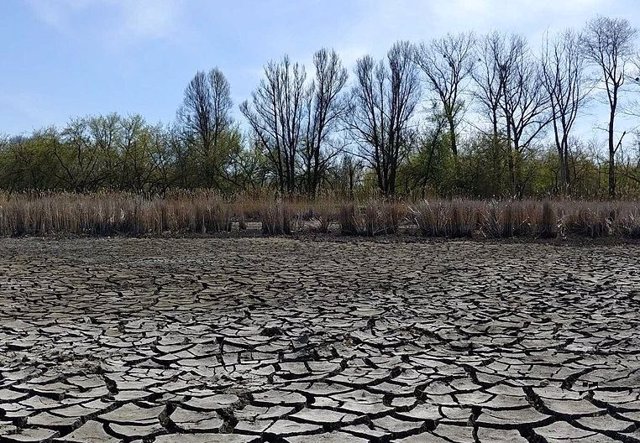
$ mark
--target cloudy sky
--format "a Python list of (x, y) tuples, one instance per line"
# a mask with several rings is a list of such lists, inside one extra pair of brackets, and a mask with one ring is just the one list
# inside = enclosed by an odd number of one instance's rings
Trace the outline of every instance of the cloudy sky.
[(309, 61), (313, 52), (322, 47), (335, 48), (349, 67), (363, 54), (383, 55), (394, 41), (405, 39), (417, 42), (450, 32), (471, 30), (482, 33), (495, 29), (527, 35), (533, 47), (539, 46), (543, 32), (582, 26), (586, 20), (599, 14), (628, 18), (634, 25), (640, 25), (639, 0), (0, 0), (0, 133), (20, 134), (51, 124), (61, 125), (74, 116), (113, 112), (142, 114), (151, 122), (168, 122), (173, 119), (186, 85), (196, 71), (219, 66), (230, 80), (235, 104), (247, 98), (258, 81), (264, 64), (287, 53), (295, 60)]

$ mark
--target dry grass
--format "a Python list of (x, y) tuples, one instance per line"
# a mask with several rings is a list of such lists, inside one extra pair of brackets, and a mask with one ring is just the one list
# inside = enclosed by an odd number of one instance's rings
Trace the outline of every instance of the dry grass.
[(273, 235), (286, 234), (292, 234), (292, 216), (289, 205), (282, 201), (279, 200), (271, 204), (265, 203), (261, 209), (260, 216), (263, 234)]
[(552, 202), (546, 201), (543, 204), (539, 230), (540, 236), (544, 238), (552, 238), (557, 236), (558, 229), (558, 225), (557, 212)]
[(103, 193), (90, 195), (59, 193), (59, 194), (0, 196), (0, 235), (7, 236), (33, 235), (38, 236), (61, 235), (93, 235), (100, 236), (123, 235), (152, 235), (196, 233), (201, 234), (229, 231), (232, 225), (233, 207), (216, 194), (204, 192), (186, 193), (165, 198), (145, 198), (127, 194)]
[(558, 236), (614, 237), (640, 238), (640, 204), (636, 202), (506, 200), (502, 201), (452, 200), (432, 200), (412, 203), (377, 199), (361, 202), (333, 200), (327, 198), (311, 201), (302, 199), (278, 200), (266, 197), (238, 196), (230, 201), (213, 192), (201, 191), (176, 193), (163, 197), (145, 197), (121, 193), (75, 194), (65, 193), (0, 195), (0, 236), (23, 236), (87, 235), (93, 236), (131, 235), (140, 236), (206, 234), (247, 228), (247, 222), (261, 222), (263, 235), (274, 235), (309, 232), (372, 236), (418, 232), (425, 237), (470, 238), (500, 238), (517, 237), (550, 238)]
[(472, 237), (495, 238), (528, 237), (551, 238), (568, 235), (595, 237), (610, 236), (636, 238), (640, 238), (640, 205), (636, 202), (552, 201), (536, 201), (532, 200), (514, 201), (483, 201), (456, 200), (424, 202), (410, 207), (416, 224), (423, 236), (440, 237)]
[[(434, 237), (449, 237), (454, 238), (467, 237), (471, 237), (481, 222), (479, 218), (482, 212), (478, 210), (478, 202), (461, 200), (453, 201), (434, 201), (430, 202), (426, 201), (413, 205), (410, 209), (414, 221), (423, 236)], [(488, 218), (487, 213), (484, 218)]]

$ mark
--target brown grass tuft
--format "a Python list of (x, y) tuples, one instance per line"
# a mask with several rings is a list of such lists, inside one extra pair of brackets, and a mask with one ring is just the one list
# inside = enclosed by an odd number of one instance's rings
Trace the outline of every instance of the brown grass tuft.
[(292, 233), (291, 224), (292, 214), (288, 203), (281, 200), (279, 200), (272, 204), (265, 204), (260, 212), (260, 216), (262, 224), (262, 230), (263, 234), (272, 235), (277, 235), (284, 234), (288, 235)]
[(539, 227), (539, 235), (543, 238), (556, 238), (558, 229), (558, 223), (556, 210), (552, 202), (546, 201), (543, 203), (541, 219)]

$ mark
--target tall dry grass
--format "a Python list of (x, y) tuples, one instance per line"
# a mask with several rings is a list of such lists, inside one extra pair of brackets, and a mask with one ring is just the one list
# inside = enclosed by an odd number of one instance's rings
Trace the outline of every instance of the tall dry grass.
[(204, 192), (184, 193), (164, 198), (144, 198), (140, 196), (118, 193), (80, 194), (62, 193), (48, 194), (0, 195), (0, 236), (32, 235), (37, 236), (64, 235), (83, 235), (106, 236), (122, 234), (127, 235), (153, 235), (193, 233), (204, 234), (230, 230), (234, 213), (234, 207), (216, 194)]
[(518, 200), (493, 201), (454, 200), (448, 201), (423, 202), (411, 207), (414, 220), (422, 235), (436, 237), (469, 237), (498, 238), (521, 237), (553, 238), (559, 236), (585, 236), (594, 238), (608, 236), (640, 238), (640, 202), (630, 202), (573, 201), (569, 200), (554, 201)]
[(240, 195), (228, 200), (213, 191), (175, 192), (165, 196), (141, 196), (123, 193), (107, 193), (87, 194), (57, 193), (0, 195), (0, 236), (59, 236), (70, 235), (111, 236), (115, 235), (154, 236), (206, 234), (247, 228), (249, 222), (261, 223), (263, 235), (274, 235), (310, 232), (368, 236), (410, 234), (417, 234), (428, 237), (467, 238), (498, 238), (521, 237), (547, 238), (572, 236), (640, 238), (640, 203), (625, 201), (616, 202), (563, 200), (553, 201), (519, 200), (487, 201), (458, 199), (408, 202), (373, 199), (363, 202), (336, 200), (327, 197), (312, 201), (301, 199), (278, 199)]

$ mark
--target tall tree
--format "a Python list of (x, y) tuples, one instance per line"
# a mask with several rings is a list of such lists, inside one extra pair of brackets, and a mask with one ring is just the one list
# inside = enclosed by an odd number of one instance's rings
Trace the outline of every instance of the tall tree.
[(542, 66), (543, 82), (547, 95), (549, 96), (554, 139), (559, 161), (560, 192), (567, 192), (570, 186), (569, 146), (571, 132), (579, 112), (587, 96), (587, 89), (585, 83), (583, 58), (579, 47), (580, 35), (568, 30), (551, 40), (547, 35), (544, 44), (542, 54)]
[[(477, 45), (476, 55), (477, 59), (472, 72), (472, 76), (475, 86), (473, 90), (475, 101), (479, 106), (481, 113), (487, 115), (490, 126), (490, 132), (484, 131), (491, 139), (490, 151), (492, 175), (492, 183), (497, 184), (502, 183), (503, 178), (501, 165), (503, 157), (502, 152), (504, 135), (506, 134), (506, 127), (504, 123), (504, 117), (501, 112), (501, 106), (504, 89), (503, 75), (501, 74), (506, 48), (507, 36), (498, 32), (494, 32), (482, 38)], [(500, 189), (494, 189), (494, 195), (502, 193)]]
[(637, 32), (627, 19), (603, 17), (598, 17), (588, 22), (581, 39), (581, 48), (585, 58), (590, 63), (599, 71), (599, 79), (605, 90), (609, 109), (609, 116), (607, 129), (608, 139), (608, 192), (610, 198), (616, 198), (616, 187), (615, 156), (621, 141), (616, 144), (615, 135), (615, 122), (620, 102), (620, 92), (626, 80), (625, 76), (628, 65), (634, 55), (634, 45)]
[(550, 121), (549, 106), (550, 101), (544, 90), (541, 64), (532, 57), (525, 39), (517, 35), (511, 35), (503, 55), (498, 54), (498, 60), (499, 78), (502, 90), (501, 102), (500, 106), (506, 122), (506, 141), (511, 188), (512, 195), (522, 196), (524, 181), (522, 174), (522, 163), (527, 151), (538, 136)]
[(302, 159), (304, 187), (307, 195), (313, 198), (330, 163), (341, 151), (339, 141), (331, 140), (331, 135), (336, 129), (347, 108), (342, 93), (348, 77), (347, 70), (343, 67), (339, 57), (335, 52), (325, 49), (321, 49), (314, 54), (313, 62), (315, 70), (315, 77), (310, 86), (307, 98), (306, 125), (303, 147), (300, 151)]
[(475, 59), (474, 55), (475, 37), (472, 33), (462, 33), (457, 35), (447, 34), (444, 38), (434, 39), (429, 44), (423, 43), (416, 48), (415, 60), (425, 76), (430, 90), (434, 92), (442, 107), (442, 113), (448, 124), (449, 138), (453, 155), (456, 159), (458, 154), (457, 129), (465, 109), (463, 97), (468, 79), (472, 71)]
[(195, 156), (194, 160), (198, 173), (198, 186), (222, 188), (221, 183), (230, 154), (238, 148), (232, 144), (237, 141), (230, 135), (234, 130), (230, 113), (232, 105), (230, 86), (225, 76), (217, 67), (207, 73), (198, 71), (185, 90), (183, 104), (178, 112), (178, 118), (185, 141)]
[(420, 88), (418, 72), (413, 60), (413, 48), (408, 42), (397, 42), (388, 53), (386, 61), (375, 62), (371, 56), (366, 56), (358, 60), (355, 69), (355, 82), (351, 95), (351, 108), (348, 114), (347, 122), (351, 133), (359, 148), (359, 154), (375, 171), (379, 189), (384, 195), (391, 196), (395, 194), (397, 173), (399, 164), (406, 156), (409, 147), (410, 123), (415, 111), (420, 95)]
[(305, 116), (308, 93), (308, 89), (305, 85), (306, 73), (304, 66), (290, 61), (289, 57), (285, 56), (280, 62), (269, 62), (264, 69), (264, 76), (256, 90), (252, 94), (251, 104), (247, 100), (241, 104), (240, 110), (247, 120), (261, 148), (267, 157), (275, 172), (279, 191), (283, 194), (293, 194), (296, 189), (296, 183), (297, 173), (296, 162), (303, 137), (303, 121)]

